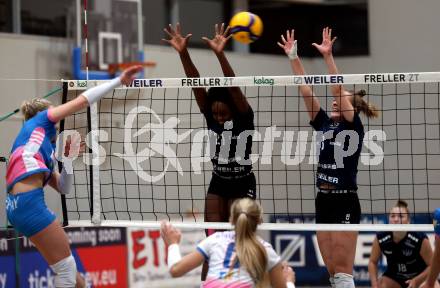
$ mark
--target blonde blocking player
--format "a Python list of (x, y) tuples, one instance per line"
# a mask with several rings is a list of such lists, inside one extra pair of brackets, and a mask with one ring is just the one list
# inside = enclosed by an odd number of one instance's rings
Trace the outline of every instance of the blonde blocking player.
[[(316, 130), (324, 134), (331, 132), (333, 138), (322, 140), (316, 177), (316, 185), (319, 190), (315, 200), (316, 222), (324, 224), (336, 223), (343, 224), (359, 224), (361, 211), (357, 191), (357, 167), (364, 135), (364, 128), (358, 113), (362, 112), (368, 117), (378, 117), (377, 109), (362, 98), (366, 91), (348, 91), (341, 85), (331, 85), (333, 97), (332, 110), (329, 116), (321, 107), (318, 99), (314, 94), (312, 88), (306, 84), (299, 87), (304, 100), (310, 119), (311, 126)], [(354, 288), (354, 282), (352, 274), (358, 233), (349, 231), (339, 232), (318, 231), (317, 236), (319, 248), (325, 264), (330, 275), (330, 282), (332, 287), (343, 288)], [(293, 71), (295, 75), (306, 75), (305, 70), (297, 53), (297, 43), (294, 37), (294, 30), (286, 31), (286, 38), (281, 34), (281, 42), (277, 43), (284, 51), (288, 57)], [(321, 44), (312, 43), (323, 56), (328, 69), (329, 74), (339, 74), (332, 54), (332, 47), (336, 38), (331, 39), (331, 29), (324, 27)], [(356, 150), (351, 156), (343, 157), (337, 153), (335, 139), (339, 132), (349, 131), (357, 132), (358, 140)], [(343, 158), (343, 167), (338, 167), (336, 158)]]

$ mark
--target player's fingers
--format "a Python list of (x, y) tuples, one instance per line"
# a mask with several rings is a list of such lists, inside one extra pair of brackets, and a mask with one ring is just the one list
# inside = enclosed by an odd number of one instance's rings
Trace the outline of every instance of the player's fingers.
[(166, 228), (166, 221), (162, 221), (161, 224), (161, 232), (165, 232)]
[(220, 33), (219, 34), (223, 35), (224, 31), (224, 23), (221, 24)]
[(224, 36), (228, 35), (228, 34), (230, 30), (230, 26), (227, 26), (225, 32), (224, 31)]
[(171, 31), (168, 30), (168, 28), (165, 28), (163, 29), (165, 33), (171, 37), (173, 37), (173, 33), (172, 35)]

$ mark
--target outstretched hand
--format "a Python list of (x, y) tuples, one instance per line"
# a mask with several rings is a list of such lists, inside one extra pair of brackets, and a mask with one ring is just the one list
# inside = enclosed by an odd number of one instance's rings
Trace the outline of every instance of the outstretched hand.
[(172, 244), (179, 244), (181, 239), (181, 231), (176, 228), (172, 226), (169, 222), (165, 221), (164, 220), (161, 224), (161, 235), (164, 241), (168, 246)]
[(122, 84), (126, 85), (130, 85), (133, 80), (135, 79), (135, 75), (140, 72), (144, 68), (140, 65), (134, 65), (136, 66), (132, 66), (126, 69), (121, 73), (120, 77)]
[(162, 39), (162, 41), (169, 43), (176, 51), (180, 53), (186, 49), (189, 39), (192, 35), (193, 34), (187, 34), (186, 36), (182, 36), (181, 31), (181, 27), (180, 23), (177, 23), (175, 28), (174, 30), (171, 24), (168, 25), (168, 27), (164, 28), (164, 32), (171, 38), (169, 39)]
[(328, 27), (325, 27), (322, 32), (322, 42), (319, 46), (317, 43), (312, 43), (313, 46), (324, 56), (330, 55), (332, 54), (332, 50), (333, 44), (337, 38), (338, 37), (331, 37), (332, 29)]
[(292, 60), (297, 58), (297, 42), (294, 38), (294, 29), (290, 30), (292, 31), (287, 30), (286, 33), (286, 39), (283, 34), (282, 36), (281, 34), (281, 43), (277, 41), (278, 46), (282, 48), (287, 56)]
[(232, 34), (228, 35), (230, 28), (228, 25), (225, 30), (225, 25), (223, 22), (220, 27), (220, 29), (218, 24), (215, 24), (215, 33), (214, 38), (210, 39), (206, 37), (202, 37), (202, 41), (203, 39), (211, 49), (216, 53), (221, 53), (224, 49), (225, 46), (227, 42), (232, 36)]

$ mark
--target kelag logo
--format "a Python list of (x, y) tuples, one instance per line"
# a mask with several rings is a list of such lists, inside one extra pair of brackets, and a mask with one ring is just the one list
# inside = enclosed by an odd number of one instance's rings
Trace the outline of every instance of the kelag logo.
[(272, 78), (265, 78), (263, 77), (259, 78), (255, 77), (253, 78), (254, 80), (254, 84), (257, 85), (274, 85), (274, 79)]
[(77, 87), (79, 87), (86, 88), (87, 86), (87, 81), (82, 81), (78, 80), (77, 83)]

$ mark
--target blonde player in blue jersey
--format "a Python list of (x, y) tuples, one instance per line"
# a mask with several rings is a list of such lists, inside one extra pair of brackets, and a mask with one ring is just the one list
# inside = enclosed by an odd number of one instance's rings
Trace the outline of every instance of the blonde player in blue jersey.
[[(194, 252), (182, 257), (180, 251), (179, 244), (181, 236), (180, 231), (173, 227), (167, 222), (162, 223), (161, 232), (163, 239), (168, 246), (168, 265), (170, 273), (173, 277), (180, 277), (201, 265), (206, 261), (210, 262), (206, 281), (201, 286), (205, 288), (219, 288), (223, 287), (238, 288), (267, 287), (269, 283), (275, 288), (294, 287), (294, 279), (293, 272), (284, 267), (279, 257), (270, 244), (258, 237), (256, 233), (257, 226), (262, 222), (262, 211), (260, 206), (255, 200), (244, 198), (232, 202), (230, 222), (234, 227), (234, 231), (216, 232), (198, 244), (197, 248)], [(291, 276), (290, 281), (286, 283), (287, 278)]]
[[(54, 106), (47, 100), (35, 99), (24, 103), (21, 109), (24, 115), (25, 121), (13, 145), (7, 169), (7, 188), (6, 207), (8, 219), (15, 229), (30, 239), (48, 263), (55, 274), (54, 281), (55, 287), (84, 287), (84, 281), (77, 272), (76, 263), (71, 253), (67, 236), (54, 214), (45, 204), (43, 187), (48, 184), (60, 193), (65, 194), (69, 193), (73, 180), (73, 175), (69, 175), (64, 168), (61, 173), (54, 171), (54, 156), (56, 137), (56, 123), (68, 116), (98, 101), (106, 94), (122, 84), (128, 85), (132, 82), (134, 75), (143, 68), (139, 66), (135, 66), (125, 70), (120, 76), (108, 82), (87, 90), (76, 98), (62, 105)], [(64, 153), (69, 155), (70, 149)]]
[(440, 208), (437, 208), (434, 213), (434, 220), (435, 242), (435, 249), (431, 262), (431, 268), (427, 277), (425, 284), (420, 287), (424, 288), (432, 288), (437, 287), (435, 286), (439, 284), (437, 280), (440, 272)]

